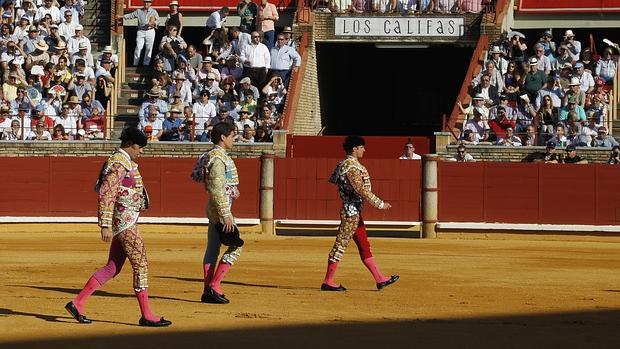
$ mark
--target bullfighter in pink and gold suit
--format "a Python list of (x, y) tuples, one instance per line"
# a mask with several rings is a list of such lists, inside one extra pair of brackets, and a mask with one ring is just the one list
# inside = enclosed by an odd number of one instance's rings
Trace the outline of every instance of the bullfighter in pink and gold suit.
[(105, 283), (119, 273), (126, 259), (130, 261), (133, 272), (133, 286), (142, 315), (138, 323), (142, 326), (158, 327), (169, 326), (172, 322), (155, 316), (150, 309), (148, 298), (148, 264), (144, 242), (139, 232), (137, 222), (140, 212), (148, 208), (148, 196), (137, 165), (133, 160), (138, 157), (147, 143), (147, 138), (142, 132), (132, 127), (124, 130), (121, 136), (122, 145), (106, 162), (102, 168), (95, 188), (99, 195), (98, 216), (98, 221), (103, 242), (111, 242), (108, 263), (93, 274), (77, 297), (66, 305), (66, 309), (78, 322), (87, 323), (92, 322), (83, 315), (83, 308), (88, 297)]
[(367, 170), (359, 161), (363, 156), (365, 151), (365, 140), (358, 136), (347, 136), (343, 145), (348, 157), (340, 162), (334, 171), (329, 181), (337, 185), (343, 206), (340, 213), (341, 221), (335, 243), (329, 255), (326, 276), (320, 289), (324, 291), (346, 291), (345, 287), (334, 283), (333, 278), (339, 263), (351, 239), (355, 241), (362, 261), (374, 277), (377, 289), (382, 289), (398, 280), (398, 275), (387, 277), (380, 272), (374, 260), (367, 237), (366, 230), (362, 216), (363, 202), (365, 200), (375, 207), (388, 210), (392, 206), (372, 193), (371, 188), (370, 177)]

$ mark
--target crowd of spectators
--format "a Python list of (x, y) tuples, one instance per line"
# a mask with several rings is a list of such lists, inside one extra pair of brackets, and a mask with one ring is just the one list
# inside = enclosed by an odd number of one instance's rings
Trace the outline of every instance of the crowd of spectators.
[(79, 23), (84, 14), (84, 4), (82, 0), (8, 0), (2, 2), (0, 32), (0, 140), (53, 140), (102, 139), (107, 103), (118, 59), (109, 46), (95, 59), (92, 54), (90, 40), (84, 34), (84, 27)]
[(494, 0), (312, 0), (312, 6), (316, 11), (325, 12), (345, 13), (349, 12), (356, 13), (364, 13), (368, 12), (383, 13), (399, 13), (403, 14), (424, 13), (439, 13), (443, 14), (454, 13), (478, 13), (483, 12), (486, 6), (493, 6)]
[(607, 124), (609, 116), (609, 95), (616, 72), (618, 59), (618, 45), (608, 42), (600, 57), (593, 53), (594, 48), (583, 45), (575, 37), (575, 33), (569, 29), (564, 32), (560, 42), (556, 44), (553, 32), (547, 29), (530, 49), (524, 34), (515, 31), (502, 34), (499, 40), (492, 44), (481, 72), (472, 79), (470, 93), (473, 101), (466, 109), (459, 100), (457, 104), (465, 118), (459, 143), (466, 145), (487, 144), (510, 146), (524, 146), (545, 145), (551, 142), (559, 147), (573, 146), (580, 147), (612, 147), (619, 144), (608, 133)]
[[(275, 25), (279, 18), (275, 5), (263, 0), (258, 5), (250, 0), (242, 0), (237, 7), (241, 22), (240, 26), (227, 27), (226, 23), (231, 10), (226, 6), (210, 14), (207, 19), (205, 37), (201, 42), (188, 42), (181, 35), (179, 4), (176, 0), (170, 3), (171, 10), (164, 25), (165, 34), (157, 46), (159, 51), (153, 58), (153, 68), (149, 69), (151, 88), (139, 109), (140, 126), (152, 140), (173, 141), (210, 141), (209, 131), (219, 122), (229, 122), (237, 127), (237, 142), (272, 141), (272, 131), (281, 120), (291, 73), (300, 67), (301, 61), (290, 27), (285, 27), (276, 34)], [(146, 20), (144, 39), (150, 38), (149, 16), (128, 14), (124, 18), (137, 18)], [(149, 13), (153, 10), (146, 3), (144, 8), (138, 11)], [(141, 57), (137, 47), (134, 57)]]

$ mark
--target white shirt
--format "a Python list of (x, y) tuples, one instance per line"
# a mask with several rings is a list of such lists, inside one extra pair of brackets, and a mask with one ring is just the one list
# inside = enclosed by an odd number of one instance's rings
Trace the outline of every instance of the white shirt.
[(44, 6), (42, 6), (38, 8), (35, 16), (35, 19), (40, 21), (40, 20), (44, 18), (46, 14), (50, 14), (53, 22), (58, 23), (60, 23), (61, 19), (60, 11), (59, 11), (58, 7), (52, 5), (49, 9)]
[(594, 87), (594, 80), (592, 76), (589, 72), (585, 71), (584, 71), (582, 75), (579, 77), (580, 81), (580, 89), (585, 92), (591, 87)]
[(223, 27), (227, 17), (221, 18), (221, 14), (219, 9), (218, 11), (213, 12), (208, 18), (206, 23), (207, 27), (208, 27), (212, 29), (222, 28)]
[(421, 158), (421, 156), (415, 153), (414, 153), (411, 158), (409, 158), (405, 155), (403, 155), (398, 159), (409, 160), (420, 160)]
[[(64, 22), (59, 25), (59, 34), (65, 38), (67, 40), (75, 36), (75, 29), (76, 25), (72, 22), (70, 23), (68, 22)], [(27, 35), (27, 31), (25, 34)]]
[(269, 67), (271, 62), (271, 58), (270, 53), (266, 45), (259, 43), (255, 46), (253, 45), (249, 45), (245, 47), (241, 54), (240, 61), (246, 66), (254, 68), (264, 67), (265, 68)]
[(90, 40), (86, 37), (82, 35), (81, 37), (74, 36), (70, 38), (67, 44), (67, 51), (72, 55), (77, 52), (79, 51), (79, 44), (81, 43), (85, 43), (87, 47), (87, 50), (88, 54), (91, 54), (91, 45)]
[(66, 133), (69, 134), (75, 135), (77, 131), (77, 119), (73, 116), (67, 116), (66, 118), (60, 117), (62, 116), (58, 116), (54, 118), (54, 126), (61, 124), (64, 128)]
[(215, 105), (209, 102), (205, 104), (201, 102), (197, 102), (193, 104), (193, 111), (195, 115), (195, 133), (198, 135), (202, 134), (205, 130), (205, 123), (209, 124), (212, 119), (216, 117), (216, 109)]

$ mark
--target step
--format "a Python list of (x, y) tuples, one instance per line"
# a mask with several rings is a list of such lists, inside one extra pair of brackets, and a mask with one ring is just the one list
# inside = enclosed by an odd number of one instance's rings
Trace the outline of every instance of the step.
[(117, 104), (117, 112), (120, 116), (120, 114), (127, 115), (137, 115), (140, 105), (121, 104)]
[(146, 90), (127, 88), (122, 88), (121, 86), (120, 95), (120, 96), (124, 97), (133, 98), (144, 98), (146, 94)]
[(138, 118), (137, 114), (132, 114), (126, 113), (128, 114), (120, 114), (116, 116), (115, 121), (115, 128), (116, 128), (118, 124), (127, 125), (137, 126), (139, 122), (139, 118)]

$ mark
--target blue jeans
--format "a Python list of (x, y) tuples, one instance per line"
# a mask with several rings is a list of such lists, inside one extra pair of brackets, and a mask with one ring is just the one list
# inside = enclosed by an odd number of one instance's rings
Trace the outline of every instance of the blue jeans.
[(265, 32), (264, 33), (264, 43), (270, 51), (274, 46), (275, 32), (274, 30), (273, 30)]

